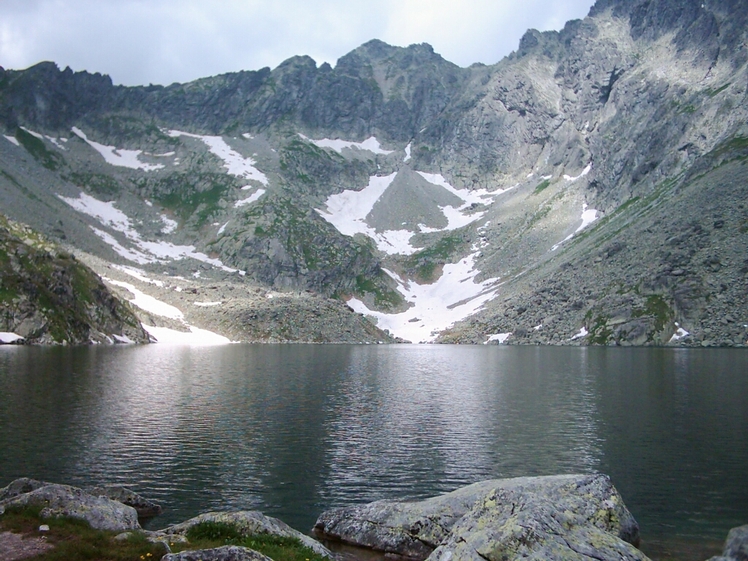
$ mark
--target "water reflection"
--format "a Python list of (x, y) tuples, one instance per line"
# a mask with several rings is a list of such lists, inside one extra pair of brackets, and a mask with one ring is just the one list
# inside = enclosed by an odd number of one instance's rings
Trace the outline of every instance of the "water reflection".
[(305, 530), (325, 508), (388, 497), (424, 497), (485, 478), (597, 471), (609, 472), (651, 541), (676, 536), (723, 538), (727, 528), (748, 521), (748, 490), (744, 484), (744, 467), (748, 459), (748, 359), (742, 351), (509, 347), (400, 346), (235, 346), (194, 348), (154, 347), (98, 347), (69, 349), (1, 348), (0, 362), (0, 484), (22, 475), (81, 485), (109, 482), (129, 485), (166, 504), (166, 514), (154, 523), (161, 526), (209, 509), (260, 509)]

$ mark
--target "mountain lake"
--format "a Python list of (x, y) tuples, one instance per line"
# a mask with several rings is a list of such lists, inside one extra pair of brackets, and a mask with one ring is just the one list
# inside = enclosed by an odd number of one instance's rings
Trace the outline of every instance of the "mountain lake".
[(162, 504), (165, 512), (147, 525), (156, 529), (211, 510), (260, 510), (308, 533), (318, 514), (329, 508), (387, 498), (426, 498), (482, 479), (599, 471), (608, 474), (641, 526), (642, 550), (653, 558), (704, 559), (719, 552), (729, 529), (748, 522), (748, 351), (735, 349), (624, 348), (414, 345), (231, 345), (212, 347), (182, 347), (158, 345), (57, 348), (4, 346), (0, 352), (0, 487), (22, 476), (81, 486), (108, 483), (122, 484)]

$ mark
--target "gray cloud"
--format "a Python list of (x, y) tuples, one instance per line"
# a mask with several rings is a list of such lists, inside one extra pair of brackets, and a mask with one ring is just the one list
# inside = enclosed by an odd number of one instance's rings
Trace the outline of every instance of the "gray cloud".
[(520, 4), (511, 0), (382, 0), (376, 3), (362, 0), (226, 0), (216, 1), (194, 0), (2, 0), (0, 7), (0, 65), (9, 68), (24, 68), (43, 60), (51, 60), (63, 67), (109, 74), (115, 82), (127, 85), (182, 82), (220, 73), (275, 66), (291, 56), (305, 54), (320, 62), (334, 63), (341, 56), (374, 37), (398, 46), (428, 42), (445, 58), (464, 67), (475, 62), (491, 64), (515, 49), (522, 34), (529, 28), (558, 29), (568, 20), (585, 16), (593, 0), (526, 0)]

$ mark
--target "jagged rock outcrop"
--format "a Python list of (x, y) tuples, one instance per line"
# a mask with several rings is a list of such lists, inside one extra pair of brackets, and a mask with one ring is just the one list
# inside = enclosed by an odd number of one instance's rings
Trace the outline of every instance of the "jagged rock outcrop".
[(719, 556), (712, 557), (709, 561), (744, 561), (748, 560), (748, 525), (744, 525), (730, 530), (727, 537), (722, 554)]
[(28, 228), (11, 222), (0, 215), (0, 331), (16, 333), (28, 343), (62, 343), (66, 344), (130, 342), (147, 343), (149, 337), (129, 308), (112, 294), (100, 278), (68, 252), (51, 245)]
[(366, 505), (334, 509), (321, 514), (314, 528), (316, 535), (410, 559), (424, 559), (445, 561), (451, 559), (495, 560), (520, 558), (557, 559), (617, 559), (646, 560), (646, 556), (635, 548), (639, 541), (639, 527), (606, 475), (578, 475), (520, 478), (481, 482), (438, 497), (415, 502), (379, 501)]

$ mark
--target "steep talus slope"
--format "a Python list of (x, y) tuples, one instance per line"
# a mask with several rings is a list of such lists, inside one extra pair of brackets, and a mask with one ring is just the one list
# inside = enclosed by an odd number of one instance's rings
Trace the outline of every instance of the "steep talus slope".
[(0, 331), (20, 335), (27, 343), (57, 343), (72, 344), (128, 342), (148, 343), (149, 338), (130, 308), (114, 297), (100, 278), (68, 252), (55, 247), (28, 228), (8, 220), (0, 215)]
[[(113, 85), (107, 76), (73, 73), (46, 62), (24, 71), (0, 70), (0, 116), (7, 142), (0, 138), (0, 186), (9, 214), (110, 262), (140, 266), (149, 274), (191, 275), (229, 283), (246, 292), (276, 290), (341, 299), (395, 335), (414, 341), (639, 344), (743, 344), (748, 317), (744, 296), (746, 245), (743, 208), (745, 186), (748, 7), (738, 0), (598, 0), (586, 19), (569, 22), (560, 32), (527, 31), (515, 52), (495, 65), (460, 68), (444, 60), (427, 45), (398, 48), (373, 40), (341, 58), (334, 68), (299, 55), (275, 68), (221, 75), (185, 84), (129, 88)], [(313, 312), (298, 298), (294, 307), (278, 307), (279, 317), (298, 314), (300, 324)], [(248, 312), (235, 321), (248, 326), (266, 312)], [(319, 313), (336, 324), (337, 304)]]

